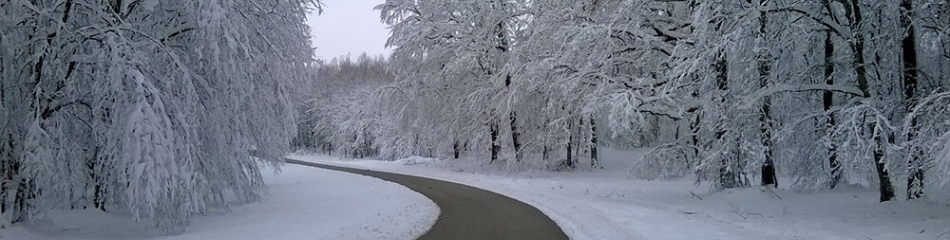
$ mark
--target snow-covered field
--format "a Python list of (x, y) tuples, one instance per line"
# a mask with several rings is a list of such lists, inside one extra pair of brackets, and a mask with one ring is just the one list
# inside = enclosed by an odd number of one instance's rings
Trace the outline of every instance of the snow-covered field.
[(572, 239), (787, 239), (882, 239), (909, 240), (950, 239), (950, 206), (920, 201), (896, 201), (878, 204), (875, 189), (852, 188), (826, 192), (809, 193), (783, 189), (775, 190), (759, 187), (712, 192), (708, 184), (695, 185), (691, 177), (675, 180), (649, 181), (630, 178), (627, 167), (642, 155), (642, 151), (627, 152), (607, 150), (602, 156), (602, 169), (581, 168), (570, 172), (528, 171), (507, 172), (501, 164), (490, 165), (483, 161), (473, 159), (441, 160), (416, 157), (394, 161), (351, 160), (325, 156), (299, 155), (291, 158), (309, 161), (428, 177), (456, 182), (491, 190), (520, 200), (535, 206), (555, 220)]
[(285, 165), (279, 174), (269, 170), (263, 173), (269, 188), (268, 198), (262, 202), (232, 206), (229, 211), (221, 211), (193, 218), (193, 224), (179, 234), (168, 236), (155, 229), (149, 229), (146, 222), (131, 222), (128, 217), (94, 210), (68, 210), (54, 211), (43, 217), (39, 224), (27, 227), (19, 226), (0, 230), (0, 239), (6, 240), (57, 239), (171, 239), (179, 240), (190, 239), (330, 239), (414, 239), (428, 230), (434, 223), (439, 211), (436, 205), (429, 199), (400, 185), (382, 180), (352, 174), (295, 165)]

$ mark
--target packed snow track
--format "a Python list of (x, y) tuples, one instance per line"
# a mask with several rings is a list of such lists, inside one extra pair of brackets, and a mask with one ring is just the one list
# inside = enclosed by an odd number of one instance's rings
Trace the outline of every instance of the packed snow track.
[(568, 239), (558, 225), (536, 208), (514, 199), (489, 191), (456, 183), (420, 177), (327, 165), (290, 159), (286, 159), (287, 163), (316, 167), (370, 176), (397, 183), (422, 194), (436, 203), (441, 210), (439, 218), (429, 231), (418, 239), (455, 239), (459, 240), (472, 239), (492, 239), (496, 240), (515, 239), (543, 239), (547, 240)]

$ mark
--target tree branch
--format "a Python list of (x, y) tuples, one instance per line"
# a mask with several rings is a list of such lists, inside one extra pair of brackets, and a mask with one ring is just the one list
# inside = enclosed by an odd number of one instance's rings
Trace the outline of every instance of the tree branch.
[(860, 98), (864, 98), (864, 93), (859, 89), (852, 87), (832, 85), (822, 84), (808, 84), (804, 85), (779, 85), (761, 89), (752, 94), (744, 99), (744, 104), (739, 107), (739, 109), (752, 109), (756, 102), (765, 97), (773, 95), (778, 93), (789, 92), (821, 91), (828, 91), (847, 94)]
[(69, 106), (78, 104), (84, 106), (85, 106), (90, 109), (92, 109), (91, 105), (80, 100), (76, 100), (71, 102), (70, 102), (56, 106), (55, 107), (44, 110), (40, 117), (43, 119), (48, 119), (52, 114), (57, 112), (62, 109)]

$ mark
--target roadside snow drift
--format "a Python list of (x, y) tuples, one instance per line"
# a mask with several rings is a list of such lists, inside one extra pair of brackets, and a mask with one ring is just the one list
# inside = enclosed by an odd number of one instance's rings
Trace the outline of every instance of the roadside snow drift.
[(427, 231), (434, 223), (439, 211), (436, 205), (429, 199), (400, 185), (369, 177), (309, 167), (288, 164), (282, 167), (282, 172), (264, 171), (264, 178), (269, 187), (269, 198), (259, 203), (231, 206), (229, 211), (223, 210), (193, 218), (192, 223), (183, 233), (168, 236), (157, 230), (148, 228), (148, 223), (134, 223), (126, 216), (93, 210), (64, 210), (52, 211), (35, 225), (10, 227), (0, 230), (0, 239), (30, 240), (61, 239), (163, 239), (174, 240), (201, 239), (325, 239), (329, 240), (346, 239), (360, 239), (403, 240), (414, 239)]

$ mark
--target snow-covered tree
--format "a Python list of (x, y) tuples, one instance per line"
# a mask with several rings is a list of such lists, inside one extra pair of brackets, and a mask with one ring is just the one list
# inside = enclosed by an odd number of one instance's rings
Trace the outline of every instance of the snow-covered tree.
[[(390, 61), (396, 81), (374, 89), (354, 90), (362, 96), (373, 92), (374, 102), (357, 107), (371, 112), (352, 114), (336, 122), (371, 123), (376, 133), (372, 141), (385, 159), (417, 155), (485, 157), (489, 163), (502, 158), (508, 165), (576, 169), (580, 152), (589, 151), (593, 168), (598, 144), (653, 148), (634, 168), (638, 178), (663, 178), (695, 174), (698, 181), (712, 181), (719, 189), (759, 185), (830, 189), (843, 184), (861, 184), (881, 190), (881, 201), (889, 201), (903, 193), (907, 199), (926, 197), (928, 187), (946, 188), (948, 181), (946, 104), (950, 62), (948, 28), (950, 5), (946, 0), (867, 1), (857, 0), (689, 1), (610, 0), (570, 1), (419, 1), (391, 0), (378, 6), (382, 20), (392, 28), (388, 44), (395, 49)], [(778, 183), (779, 176), (792, 177), (789, 183)], [(511, 152), (513, 157), (498, 157)]]
[(320, 64), (317, 68), (313, 88), (314, 92), (308, 105), (309, 109), (306, 116), (314, 122), (312, 131), (316, 136), (312, 145), (320, 147), (329, 152), (334, 150), (340, 152), (345, 156), (362, 158), (377, 155), (378, 149), (375, 145), (380, 141), (381, 131), (387, 130), (391, 131), (396, 130), (383, 125), (388, 123), (378, 116), (380, 111), (373, 100), (378, 88), (393, 81), (393, 77), (386, 60), (381, 58), (372, 58), (364, 54), (354, 61), (348, 57), (336, 58), (327, 63)]
[[(397, 67), (397, 82), (386, 89), (392, 90), (385, 95), (396, 98), (403, 97), (423, 99), (406, 99), (407, 105), (390, 108), (394, 112), (384, 113), (399, 119), (394, 127), (406, 129), (414, 129), (410, 124), (428, 131), (418, 136), (425, 138), (432, 136), (455, 136), (450, 145), (455, 146), (467, 141), (473, 147), (482, 147), (489, 150), (492, 162), (499, 157), (503, 126), (508, 125), (507, 132), (517, 157), (522, 146), (517, 110), (511, 107), (511, 86), (517, 80), (504, 68), (511, 57), (511, 52), (519, 43), (523, 29), (522, 23), (531, 15), (525, 10), (529, 2), (506, 0), (478, 1), (465, 0), (451, 1), (416, 1), (390, 0), (378, 6), (383, 21), (391, 26), (392, 34), (387, 44), (394, 48), (391, 62)], [(452, 127), (484, 125), (482, 129), (468, 127), (461, 129)], [(433, 113), (410, 112), (408, 116), (406, 110), (419, 110)], [(456, 111), (456, 114), (436, 114)], [(396, 145), (385, 148), (402, 148)], [(430, 146), (442, 149), (444, 146)], [(405, 143), (417, 141), (400, 141)]]
[(295, 88), (304, 82), (313, 63), (304, 14), (320, 5), (315, 1), (250, 1), (232, 2), (156, 1), (101, 1), (67, 0), (63, 1), (7, 1), (0, 4), (0, 73), (0, 102), (2, 142), (0, 208), (4, 218), (16, 222), (31, 220), (31, 216), (54, 207), (96, 208), (108, 211), (127, 211), (136, 219), (147, 219), (166, 229), (175, 229), (187, 223), (188, 217), (215, 205), (227, 204), (226, 196), (232, 195), (243, 201), (258, 200), (262, 193), (261, 165), (278, 165), (289, 148), (289, 141), (295, 130)]

